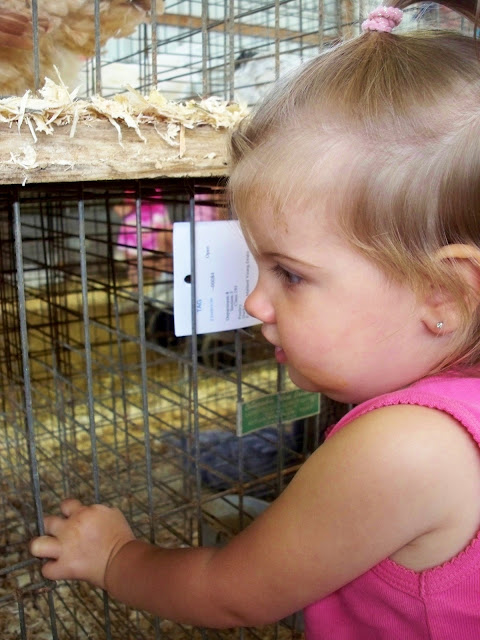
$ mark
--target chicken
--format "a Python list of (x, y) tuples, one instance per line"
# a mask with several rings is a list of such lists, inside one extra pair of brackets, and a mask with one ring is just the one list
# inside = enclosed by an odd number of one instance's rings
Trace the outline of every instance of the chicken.
[[(234, 80), (235, 86), (234, 99), (239, 102), (248, 104), (250, 106), (254, 105), (260, 101), (268, 91), (276, 79), (277, 75), (277, 67), (274, 55), (264, 54), (262, 55), (258, 54), (250, 55), (250, 51), (242, 51), (237, 59)], [(285, 53), (280, 56), (279, 61), (278, 75), (280, 77), (297, 68), (306, 60), (313, 55), (312, 53), (302, 56), (295, 53)]]
[[(177, 52), (173, 54), (159, 50), (157, 62), (157, 87), (160, 93), (168, 99), (176, 101), (195, 98), (202, 94), (201, 68), (197, 69), (201, 63), (201, 53), (196, 56), (196, 61), (191, 59), (193, 56), (192, 47), (188, 47), (177, 44)], [(133, 62), (113, 61), (105, 63), (102, 67), (102, 88), (106, 96), (124, 91), (127, 84), (135, 88), (142, 87), (142, 69), (140, 65)], [(86, 95), (87, 91), (86, 76), (80, 87), (79, 95)]]
[[(95, 52), (95, 4), (93, 0), (38, 0), (38, 30), (40, 77), (41, 86), (45, 76), (56, 78), (55, 68), (57, 68), (63, 81), (72, 88), (85, 58), (93, 56)], [(34, 89), (34, 56), (31, 0), (0, 0), (0, 95), (21, 95), (28, 89)], [(139, 24), (149, 20), (150, 0), (100, 0), (100, 45), (104, 45), (112, 37), (124, 37), (132, 33)]]

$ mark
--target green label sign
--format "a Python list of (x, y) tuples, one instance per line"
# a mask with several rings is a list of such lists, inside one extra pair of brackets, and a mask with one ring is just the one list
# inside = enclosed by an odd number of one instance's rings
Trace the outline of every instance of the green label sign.
[(264, 427), (275, 425), (279, 422), (285, 423), (317, 414), (320, 410), (320, 394), (308, 392), (300, 389), (268, 395), (251, 401), (238, 403), (237, 410), (237, 435), (241, 436)]

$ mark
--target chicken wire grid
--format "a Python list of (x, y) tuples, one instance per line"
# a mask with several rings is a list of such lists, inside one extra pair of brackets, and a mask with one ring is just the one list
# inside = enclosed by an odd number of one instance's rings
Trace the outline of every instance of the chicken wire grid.
[[(371, 9), (378, 4), (377, 0), (274, 0), (270, 2), (254, 0), (192, 0), (171, 2), (167, 0), (156, 16), (152, 15), (148, 24), (142, 24), (129, 38), (108, 40), (103, 56), (91, 58), (82, 70), (81, 90), (88, 96), (99, 88), (107, 95), (124, 90), (126, 73), (131, 85), (144, 92), (154, 87), (173, 100), (216, 94), (225, 99), (255, 105), (266, 93), (274, 81), (330, 47), (361, 32), (361, 23)], [(433, 2), (419, 2), (417, 6), (405, 10), (404, 27), (412, 29), (432, 25), (461, 30), (472, 30), (469, 21)]]
[[(0, 0), (0, 95), (21, 95), (28, 89), (34, 91), (43, 86), (46, 75), (56, 81), (58, 72), (70, 89), (78, 88), (79, 96), (86, 97), (98, 94), (109, 96), (127, 90), (127, 85), (144, 93), (156, 88), (170, 100), (180, 100), (214, 95), (255, 105), (275, 79), (343, 39), (359, 33), (361, 23), (377, 0), (63, 0)], [(406, 11), (404, 26), (415, 28), (430, 24), (468, 31), (468, 22), (437, 3), (421, 2)]]
[[(219, 180), (172, 181), (47, 185), (16, 188), (0, 186), (0, 332), (1, 348), (0, 529), (0, 637), (7, 639), (86, 638), (138, 639), (163, 638), (298, 637), (302, 633), (294, 619), (261, 629), (223, 631), (201, 630), (156, 619), (109, 600), (100, 592), (82, 583), (48, 583), (40, 575), (40, 563), (28, 555), (27, 542), (42, 529), (42, 514), (57, 512), (60, 499), (71, 494), (90, 503), (99, 501), (119, 507), (125, 513), (137, 536), (165, 546), (188, 546), (209, 542), (222, 543), (257, 515), (258, 504), (265, 505), (283, 489), (309, 451), (320, 443), (322, 431), (343, 408), (325, 403), (321, 415), (307, 421), (279, 425), (259, 431), (253, 444), (256, 460), (244, 456), (245, 440), (234, 436), (237, 403), (290, 387), (257, 329), (179, 338), (173, 335), (171, 292), (171, 222), (207, 216), (220, 220), (227, 215)], [(133, 207), (135, 220), (135, 243), (125, 222)], [(145, 211), (162, 216), (160, 227), (142, 217)], [(159, 242), (155, 248), (148, 244), (153, 237)]]
[(144, 91), (154, 87), (171, 99), (213, 95), (253, 104), (264, 94), (267, 87), (279, 76), (314, 55), (326, 45), (337, 42), (342, 35), (353, 33), (353, 25), (358, 18), (352, 1), (333, 2), (328, 0), (278, 0), (263, 2), (247, 0), (206, 2), (207, 1), (165, 2), (162, 13), (151, 17), (149, 24), (142, 24), (131, 37), (124, 40), (110, 40), (101, 59), (92, 57), (83, 70), (82, 91), (86, 93), (95, 92), (100, 81), (103, 93), (117, 92), (123, 88), (117, 74), (127, 72), (131, 84)]
[[(47, 0), (3, 0), (0, 4), (0, 49), (2, 53), (0, 67), (0, 94), (18, 94), (28, 89), (36, 90), (43, 85), (45, 75), (55, 79), (57, 67), (65, 82), (72, 88), (79, 85), (82, 96), (97, 93), (108, 95), (125, 89), (127, 83), (139, 90), (157, 88), (172, 100), (215, 94), (230, 99), (243, 90), (237, 97), (250, 101), (255, 98), (257, 89), (272, 82), (284, 70), (315, 54), (325, 45), (351, 33), (359, 18), (357, 4), (350, 0), (275, 0), (267, 2), (248, 0), (178, 0), (162, 2), (158, 0)], [(254, 57), (256, 62), (245, 70), (244, 63)]]

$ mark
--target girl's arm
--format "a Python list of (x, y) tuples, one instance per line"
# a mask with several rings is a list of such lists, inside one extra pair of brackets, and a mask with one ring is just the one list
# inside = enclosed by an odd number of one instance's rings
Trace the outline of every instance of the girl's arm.
[(469, 482), (478, 462), (475, 446), (453, 419), (437, 411), (421, 407), (398, 406), (380, 409), (355, 420), (324, 443), (307, 461), (284, 492), (261, 516), (223, 548), (164, 549), (136, 540), (120, 511), (98, 505), (86, 507), (72, 500), (62, 503), (63, 517), (46, 517), (46, 535), (31, 541), (31, 552), (38, 557), (51, 558), (43, 567), (44, 576), (53, 579), (83, 579), (108, 590), (111, 595), (123, 602), (169, 619), (206, 627), (257, 626), (279, 619), (336, 590), (409, 543), (423, 536), (449, 527), (458, 508), (458, 496)]

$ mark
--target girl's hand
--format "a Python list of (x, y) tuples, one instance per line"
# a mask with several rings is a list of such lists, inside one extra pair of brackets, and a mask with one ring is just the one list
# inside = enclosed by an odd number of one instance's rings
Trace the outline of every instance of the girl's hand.
[(126, 520), (119, 510), (101, 505), (86, 506), (74, 498), (62, 501), (60, 508), (63, 516), (46, 516), (45, 521), (45, 535), (33, 539), (30, 544), (30, 552), (36, 557), (50, 559), (42, 566), (42, 573), (45, 578), (54, 580), (65, 579), (76, 579), (85, 580), (98, 587), (105, 589), (105, 577), (108, 565), (123, 546), (135, 538)]

